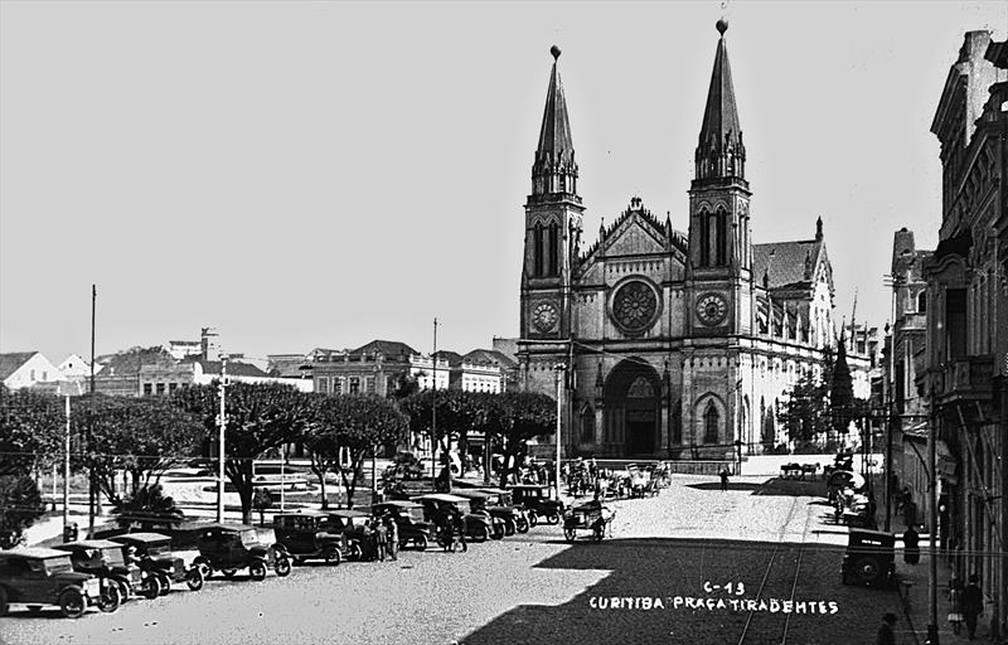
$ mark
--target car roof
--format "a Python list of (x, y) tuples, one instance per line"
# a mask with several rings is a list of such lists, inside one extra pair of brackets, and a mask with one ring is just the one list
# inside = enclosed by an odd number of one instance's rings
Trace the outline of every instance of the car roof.
[(553, 487), (545, 484), (515, 484), (509, 486), (507, 490), (516, 489), (547, 489)]
[(383, 502), (372, 505), (372, 508), (381, 507), (417, 508), (423, 506), (415, 502), (403, 500), (391, 500), (389, 501)]
[(204, 530), (218, 528), (227, 532), (240, 532), (248, 530), (255, 530), (255, 527), (249, 525), (236, 523), (221, 523), (211, 522), (193, 528), (197, 528), (200, 530)]
[(455, 495), (469, 498), (484, 499), (488, 498), (491, 494), (484, 491), (476, 489), (456, 489)]
[(55, 548), (61, 550), (68, 550), (62, 547), (81, 548), (93, 548), (97, 549), (112, 548), (122, 548), (123, 544), (109, 540), (97, 539), (91, 539), (89, 540), (82, 540), (55, 545)]
[(301, 509), (295, 512), (281, 513), (274, 514), (274, 518), (302, 517), (319, 518), (323, 518), (328, 517), (330, 513), (325, 511), (310, 509)]
[(415, 500), (427, 500), (447, 502), (455, 503), (469, 501), (469, 499), (455, 495), (443, 493), (435, 493), (431, 494), (426, 494), (411, 498)]
[(361, 511), (351, 510), (336, 510), (334, 511), (329, 511), (327, 514), (331, 516), (344, 517), (370, 517), (369, 514)]
[(113, 541), (118, 542), (149, 543), (167, 541), (171, 541), (170, 536), (164, 535), (159, 533), (147, 532), (138, 532), (136, 533), (129, 533), (116, 536), (109, 538)]
[(504, 489), (489, 487), (481, 487), (474, 490), (484, 492), (490, 494), (504, 494), (510, 492)]
[(9, 557), (11, 556), (30, 559), (48, 559), (58, 557), (67, 557), (69, 554), (65, 551), (42, 547), (29, 547), (10, 550), (4, 550), (0, 551), (0, 557)]

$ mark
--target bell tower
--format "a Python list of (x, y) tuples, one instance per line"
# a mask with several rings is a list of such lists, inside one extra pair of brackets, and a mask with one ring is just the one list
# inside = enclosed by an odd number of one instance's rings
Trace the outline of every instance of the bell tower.
[(581, 232), (582, 201), (577, 192), (578, 168), (575, 161), (566, 102), (557, 66), (560, 50), (555, 44), (550, 51), (554, 59), (551, 72), (542, 122), (532, 170), (532, 189), (525, 206), (525, 227), (524, 258), (521, 277), (521, 305), (520, 322), (521, 338), (559, 340), (570, 336), (570, 294), (571, 276)]
[(725, 38), (728, 22), (723, 18), (715, 24), (720, 36), (716, 50), (713, 69), (695, 157), (695, 176), (690, 188), (689, 260), (687, 270), (692, 283), (692, 328), (701, 335), (741, 333), (749, 330), (749, 283), (751, 279), (751, 249), (749, 215), (750, 188), (745, 178), (746, 149), (743, 143)]

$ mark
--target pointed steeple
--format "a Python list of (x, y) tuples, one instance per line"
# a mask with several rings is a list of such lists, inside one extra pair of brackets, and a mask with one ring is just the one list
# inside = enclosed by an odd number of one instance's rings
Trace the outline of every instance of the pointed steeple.
[(722, 18), (715, 24), (720, 36), (718, 43), (698, 145), (695, 155), (696, 180), (734, 177), (744, 180), (745, 149), (743, 143), (724, 34), (728, 26), (727, 21)]
[(550, 51), (554, 59), (547, 94), (543, 118), (532, 171), (533, 187), (533, 196), (549, 194), (567, 194), (576, 195), (577, 165), (575, 161), (567, 108), (561, 81), (557, 68), (557, 60), (562, 52), (555, 44)]

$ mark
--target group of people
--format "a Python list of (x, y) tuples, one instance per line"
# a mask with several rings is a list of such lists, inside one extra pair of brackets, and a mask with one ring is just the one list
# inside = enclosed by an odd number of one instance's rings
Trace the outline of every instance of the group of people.
[(440, 511), (436, 517), (434, 522), (437, 533), (442, 541), (449, 541), (454, 539), (458, 539), (463, 547), (466, 548), (466, 533), (464, 516), (460, 510), (453, 506), (444, 506)]
[(398, 525), (389, 513), (378, 519), (369, 519), (364, 522), (363, 531), (363, 543), (362, 547), (366, 558), (378, 561), (384, 561), (387, 557), (393, 560), (397, 560), (399, 545)]
[[(979, 586), (979, 577), (975, 574), (969, 576), (968, 584), (964, 585), (953, 571), (949, 580), (947, 595), (949, 606), (947, 618), (952, 627), (954, 633), (958, 635), (962, 629), (964, 622), (969, 640), (975, 640), (978, 621), (979, 616), (983, 614), (983, 593)], [(898, 620), (897, 616), (892, 612), (884, 614), (882, 624), (877, 633), (876, 645), (895, 645), (896, 641), (893, 628)]]

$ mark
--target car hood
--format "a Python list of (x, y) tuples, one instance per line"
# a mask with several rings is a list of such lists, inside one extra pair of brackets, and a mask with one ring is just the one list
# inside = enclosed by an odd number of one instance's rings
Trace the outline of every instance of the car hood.
[(64, 572), (52, 576), (53, 580), (63, 584), (72, 584), (78, 586), (82, 586), (85, 581), (94, 577), (90, 574), (75, 572)]

